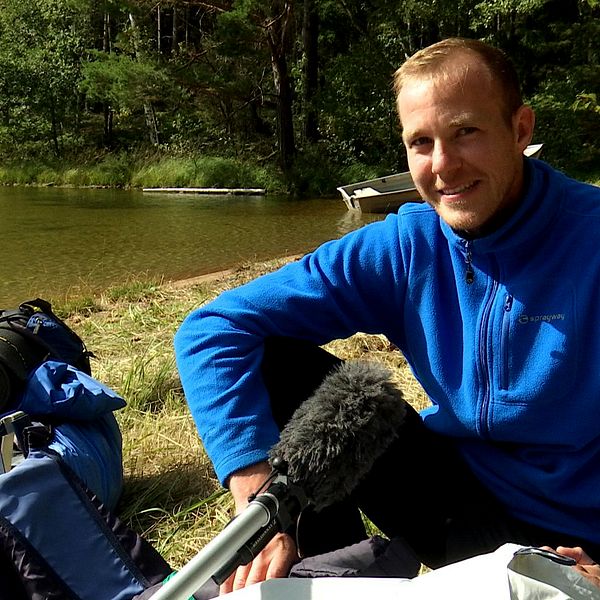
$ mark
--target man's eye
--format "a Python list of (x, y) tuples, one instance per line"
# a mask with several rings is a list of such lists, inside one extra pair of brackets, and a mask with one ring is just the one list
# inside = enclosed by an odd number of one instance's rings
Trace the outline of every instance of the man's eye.
[(474, 127), (463, 127), (458, 130), (458, 136), (463, 136), (468, 135), (473, 133), (478, 129)]
[(431, 139), (426, 137), (418, 137), (420, 138), (413, 139), (410, 143), (410, 147), (421, 147), (431, 143)]

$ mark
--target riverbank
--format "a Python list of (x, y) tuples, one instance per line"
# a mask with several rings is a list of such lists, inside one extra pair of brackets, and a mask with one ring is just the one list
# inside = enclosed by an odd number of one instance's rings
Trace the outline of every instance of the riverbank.
[[(342, 183), (347, 183), (375, 178), (389, 172), (389, 168), (364, 165), (357, 163), (347, 166), (324, 163), (318, 164), (300, 161), (291, 179), (287, 179), (275, 165), (242, 159), (200, 155), (180, 156), (144, 152), (122, 153), (106, 153), (95, 156), (78, 156), (72, 159), (37, 161), (9, 161), (0, 165), (0, 185), (15, 186), (58, 187), (84, 189), (104, 189), (108, 188), (135, 189), (163, 187), (188, 188), (263, 188), (270, 194), (290, 194), (302, 197), (328, 197), (337, 196), (336, 187)], [(577, 168), (567, 174), (600, 187), (600, 168), (585, 169)]]
[(215, 156), (171, 156), (158, 153), (122, 153), (115, 154), (107, 153), (96, 156), (79, 156), (72, 159), (36, 161), (20, 161), (6, 162), (0, 166), (0, 185), (23, 185), (51, 187), (104, 188), (185, 187), (210, 188), (264, 188), (270, 192), (281, 193), (286, 190), (285, 182), (276, 168), (249, 161)]
[[(220, 293), (279, 267), (295, 257), (288, 257), (257, 263), (245, 263), (236, 268), (187, 280), (159, 285), (153, 283), (122, 286), (94, 299), (94, 304), (78, 305), (75, 301), (60, 308), (60, 312), (81, 335), (96, 356), (92, 363), (93, 375), (123, 395), (128, 404), (117, 416), (123, 435), (125, 487), (118, 514), (137, 531), (143, 534), (175, 568), (180, 567), (221, 530), (231, 516), (232, 502), (215, 479), (183, 397), (173, 358), (172, 338), (183, 318), (196, 307), (210, 300)], [(409, 401), (419, 408), (426, 404), (426, 398), (405, 364), (403, 357), (383, 337), (358, 334), (347, 340), (339, 340), (327, 345), (328, 349), (343, 358), (365, 357), (383, 362), (390, 367)]]
[(337, 196), (336, 188), (340, 183), (370, 179), (390, 170), (386, 167), (369, 166), (356, 162), (349, 165), (334, 163), (323, 157), (297, 157), (295, 168), (285, 175), (277, 164), (259, 157), (246, 155), (242, 158), (195, 154), (175, 155), (159, 151), (139, 150), (130, 152), (86, 154), (60, 159), (21, 160), (5, 161), (0, 165), (0, 185), (9, 185), (84, 188), (109, 188), (136, 189), (161, 187), (200, 188), (259, 188), (274, 194), (289, 194), (299, 197), (310, 197)]

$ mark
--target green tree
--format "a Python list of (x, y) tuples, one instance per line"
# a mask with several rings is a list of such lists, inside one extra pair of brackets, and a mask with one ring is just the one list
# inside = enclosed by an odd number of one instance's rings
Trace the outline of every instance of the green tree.
[(148, 61), (127, 54), (95, 52), (90, 55), (94, 58), (82, 66), (82, 77), (80, 88), (90, 102), (99, 102), (107, 106), (117, 119), (125, 120), (133, 114), (143, 112), (145, 119), (147, 138), (152, 145), (158, 145), (160, 140), (159, 127), (155, 107), (166, 98), (176, 101), (176, 89), (168, 73), (153, 61)]
[(137, 114), (143, 114), (147, 139), (152, 146), (158, 146), (161, 140), (157, 107), (168, 102), (174, 105), (178, 104), (179, 90), (171, 74), (159, 59), (159, 55), (148, 48), (149, 44), (143, 42), (145, 33), (138, 23), (138, 17), (126, 6), (122, 6), (118, 16), (121, 22), (120, 30), (110, 45), (106, 43), (106, 30), (104, 34), (103, 49), (89, 52), (89, 60), (82, 65), (82, 76), (80, 88), (90, 102), (102, 103), (105, 116), (104, 132), (106, 137), (106, 110), (118, 120), (125, 120)]
[(46, 141), (57, 157), (62, 153), (64, 139), (76, 135), (80, 121), (80, 97), (76, 90), (80, 74), (80, 58), (89, 42), (89, 3), (85, 0), (37, 0), (31, 3), (24, 3), (17, 0), (0, 0), (0, 87), (2, 94), (0, 101), (3, 118), (2, 142), (19, 146), (25, 153), (32, 144)]

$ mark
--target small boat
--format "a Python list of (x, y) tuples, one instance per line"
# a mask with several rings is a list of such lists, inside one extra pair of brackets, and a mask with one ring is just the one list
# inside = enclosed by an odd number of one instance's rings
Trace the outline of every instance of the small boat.
[[(344, 202), (349, 210), (360, 211), (367, 213), (387, 213), (394, 212), (403, 204), (407, 202), (422, 202), (421, 197), (415, 186), (409, 171), (342, 186), (337, 188), (340, 193)], [(525, 156), (537, 158), (541, 153), (543, 144), (531, 144), (524, 151)]]

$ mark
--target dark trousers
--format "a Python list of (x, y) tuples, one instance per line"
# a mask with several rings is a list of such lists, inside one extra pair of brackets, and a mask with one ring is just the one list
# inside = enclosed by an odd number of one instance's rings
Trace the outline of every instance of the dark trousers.
[[(419, 415), (408, 406), (407, 417), (397, 439), (374, 465), (367, 476), (347, 500), (316, 513), (307, 511), (301, 516), (298, 529), (298, 545), (303, 556), (319, 554), (352, 544), (366, 537), (360, 510), (388, 537), (400, 537), (406, 540), (424, 564), (435, 567), (493, 550), (507, 542), (536, 546), (545, 545), (582, 546), (592, 557), (600, 558), (600, 546), (582, 539), (534, 526), (511, 517), (499, 501), (482, 486), (461, 458), (451, 438), (436, 434), (426, 429)], [(262, 373), (271, 398), (273, 415), (280, 428), (284, 427), (296, 408), (311, 395), (328, 372), (342, 361), (320, 348), (302, 341), (283, 338), (269, 338), (266, 342)]]

